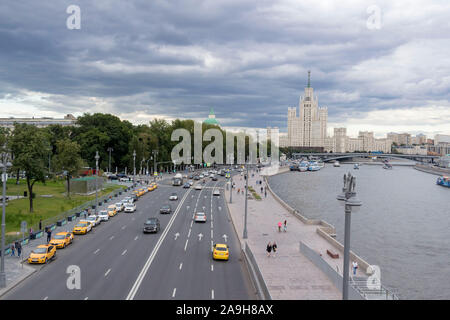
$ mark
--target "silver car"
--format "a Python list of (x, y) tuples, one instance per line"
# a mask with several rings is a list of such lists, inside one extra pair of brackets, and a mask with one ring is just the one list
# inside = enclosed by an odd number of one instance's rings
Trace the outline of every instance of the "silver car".
[(203, 212), (197, 212), (194, 217), (194, 221), (197, 222), (206, 222), (207, 218), (206, 219), (206, 214)]

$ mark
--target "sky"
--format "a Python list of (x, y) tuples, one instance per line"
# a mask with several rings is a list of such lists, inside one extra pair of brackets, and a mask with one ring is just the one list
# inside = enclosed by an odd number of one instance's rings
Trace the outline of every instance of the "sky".
[[(376, 137), (384, 137), (387, 132), (423, 133), (432, 138), (436, 134), (450, 134), (450, 19), (450, 0), (383, 1), (367, 0), (313, 1), (289, 0), (218, 0), (202, 1), (186, 0), (68, 1), (1, 1), (0, 11), (0, 117), (62, 117), (68, 113), (79, 116), (86, 112), (112, 113), (135, 124), (147, 123), (154, 118), (204, 120), (212, 107), (221, 126), (261, 128), (277, 125), (283, 133), (287, 130), (287, 108), (297, 106), (307, 82), (307, 71), (311, 70), (311, 84), (319, 100), (319, 105), (328, 107), (328, 133), (332, 132), (333, 127), (346, 127), (349, 136), (356, 136), (359, 131), (373, 131)], [(74, 5), (79, 7), (79, 16), (75, 16), (76, 11), (68, 10)]]

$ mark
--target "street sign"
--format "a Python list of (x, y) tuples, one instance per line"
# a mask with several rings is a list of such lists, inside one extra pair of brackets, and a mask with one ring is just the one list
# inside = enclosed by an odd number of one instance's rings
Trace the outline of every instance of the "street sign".
[(21, 224), (21, 232), (24, 233), (27, 231), (27, 221), (22, 221)]

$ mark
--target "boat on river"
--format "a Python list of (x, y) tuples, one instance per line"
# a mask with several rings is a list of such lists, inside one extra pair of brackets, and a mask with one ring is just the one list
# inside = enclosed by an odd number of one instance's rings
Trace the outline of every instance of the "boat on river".
[(333, 167), (340, 167), (340, 165), (339, 161), (336, 160), (333, 165), (335, 166)]
[(442, 185), (440, 186), (449, 187), (450, 189), (450, 177), (446, 176), (441, 176), (440, 178), (439, 176), (436, 182), (437, 185)]
[(321, 168), (318, 163), (317, 161), (310, 161), (308, 165), (308, 171), (319, 171)]
[(359, 169), (359, 164), (357, 163), (355, 164), (354, 165), (354, 169)]

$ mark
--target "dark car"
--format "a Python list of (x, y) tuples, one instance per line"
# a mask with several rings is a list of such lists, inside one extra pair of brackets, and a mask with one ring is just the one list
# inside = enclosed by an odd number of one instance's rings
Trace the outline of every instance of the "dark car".
[(213, 176), (212, 179), (212, 181), (216, 181), (219, 179), (215, 176)]
[(160, 213), (163, 214), (170, 214), (172, 211), (172, 209), (170, 205), (168, 204), (164, 205), (160, 208)]
[(145, 223), (144, 222), (143, 232), (146, 233), (157, 233), (160, 229), (160, 223), (158, 218), (152, 217), (150, 219), (149, 217)]
[(116, 175), (111, 175), (107, 177), (109, 178), (107, 179), (113, 180), (117, 180), (120, 178)]
[(200, 177), (197, 175), (196, 175), (192, 178), (195, 180), (200, 180)]
[(138, 201), (139, 197), (135, 194), (131, 195), (131, 197), (134, 201), (134, 202)]
[(187, 181), (183, 186), (183, 188), (190, 188), (190, 185)]

